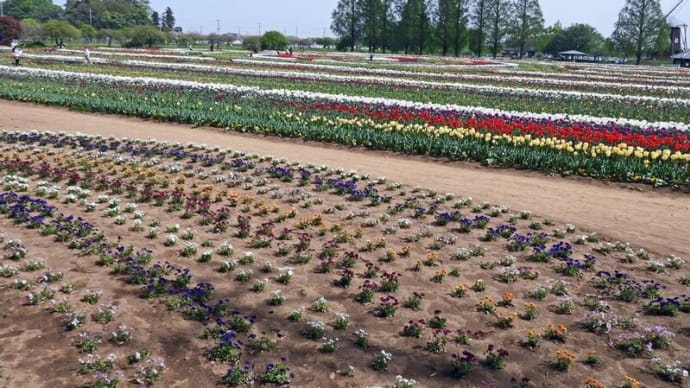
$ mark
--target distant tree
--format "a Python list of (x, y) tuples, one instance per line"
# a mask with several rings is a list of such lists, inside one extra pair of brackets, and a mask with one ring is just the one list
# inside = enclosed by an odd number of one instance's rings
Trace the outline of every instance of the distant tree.
[(22, 33), (21, 34), (21, 39), (25, 41), (32, 42), (39, 42), (45, 40), (48, 36), (43, 26), (40, 22), (35, 19), (30, 18), (28, 19), (24, 19), (20, 21)]
[(166, 7), (162, 20), (162, 28), (165, 30), (170, 31), (174, 29), (175, 27), (176, 20), (173, 13), (172, 9), (170, 7)]
[(151, 14), (151, 20), (153, 25), (157, 27), (160, 27), (161, 23), (160, 16), (158, 12), (157, 11), (153, 11)]
[(64, 20), (58, 20), (54, 19), (46, 22), (43, 27), (52, 40), (53, 39), (58, 47), (62, 47), (64, 45), (64, 41), (72, 39), (77, 38), (81, 35), (80, 30), (78, 29), (68, 22)]
[(125, 43), (125, 47), (133, 48), (136, 47), (152, 47), (164, 44), (167, 39), (167, 35), (151, 24), (147, 25), (132, 26), (125, 29), (124, 34), (125, 38), (128, 39)]
[(87, 24), (92, 24), (96, 29), (109, 28), (121, 28), (136, 25), (151, 25), (151, 14), (148, 0), (66, 0), (65, 9), (64, 13), (66, 20), (76, 25)]
[(436, 8), (436, 24), (437, 32), (441, 45), (442, 55), (447, 55), (452, 46), (455, 57), (460, 55), (464, 42), (468, 12), (469, 0), (438, 0)]
[(261, 50), (285, 50), (289, 43), (288, 39), (281, 33), (277, 31), (267, 31), (261, 38)]
[(477, 52), (477, 56), (481, 57), (483, 53), (483, 49), (486, 38), (488, 15), (488, 5), (492, 0), (475, 0), (472, 16), (474, 27), (474, 34), (475, 39), (470, 40), (474, 42), (474, 50)]
[(431, 33), (430, 6), (427, 0), (401, 0), (397, 6), (397, 11), (399, 16), (398, 33), (399, 38), (405, 53), (416, 52), (421, 55), (424, 51), (429, 40)]
[(541, 53), (548, 53), (547, 48), (548, 44), (552, 41), (555, 35), (563, 31), (563, 27), (558, 20), (554, 25), (546, 27), (539, 32), (535, 38), (537, 51)]
[(544, 21), (542, 11), (540, 5), (539, 0), (513, 0), (510, 4), (510, 12), (512, 13), (511, 28), (512, 41), (515, 42), (519, 51), (519, 57), (522, 58), (525, 52), (527, 45), (531, 43), (536, 44), (535, 39), (538, 34), (543, 28)]
[(454, 0), (438, 0), (435, 10), (435, 15), (436, 32), (441, 44), (442, 55), (445, 56), (448, 54), (453, 32), (452, 33), (453, 25), (452, 21), (454, 12), (453, 13)]
[(386, 53), (386, 49), (390, 48), (390, 43), (392, 39), (391, 34), (393, 30), (393, 8), (394, 0), (381, 0), (381, 11), (379, 15), (380, 19), (381, 29), (381, 35), (380, 33), (381, 41), (381, 49), (383, 53)]
[(125, 40), (124, 37), (124, 31), (120, 29), (112, 30), (114, 29), (102, 29), (97, 31), (96, 37), (100, 40), (107, 42), (108, 47), (112, 47), (112, 42), (113, 40), (117, 41), (121, 43)]
[(553, 55), (556, 55), (561, 52), (569, 50), (576, 50), (593, 54), (604, 49), (604, 37), (592, 26), (585, 24), (575, 24), (570, 26), (566, 30), (560, 29), (555, 32), (546, 46), (544, 51)]
[(360, 9), (360, 13), (363, 18), (363, 36), (370, 52), (375, 52), (382, 38), (382, 25), (381, 21), (384, 10), (382, 0), (358, 0), (357, 5)]
[(636, 64), (640, 64), (644, 53), (654, 50), (660, 30), (666, 25), (660, 6), (659, 0), (626, 0), (626, 4), (619, 14), (612, 37), (619, 49), (625, 52), (634, 52), (636, 59)]
[(324, 48), (328, 48), (334, 46), (336, 43), (335, 39), (334, 39), (330, 37), (323, 37), (319, 38), (315, 38), (314, 41), (316, 44), (320, 45)]
[(51, 19), (60, 18), (63, 12), (61, 7), (53, 4), (51, 0), (7, 0), (4, 4), (4, 11), (5, 15), (10, 16), (18, 20), (27, 19), (32, 18), (40, 21), (44, 21)]
[(252, 51), (259, 51), (261, 48), (261, 37), (259, 36), (245, 36), (243, 39), (243, 43), (242, 45), (244, 49)]
[(90, 43), (96, 37), (97, 33), (96, 29), (92, 26), (88, 24), (84, 24), (79, 28), (81, 36), (81, 37), (86, 38)]
[(509, 4), (507, 0), (487, 0), (487, 35), (493, 58), (496, 58), (503, 42), (509, 26)]
[(338, 36), (342, 42), (346, 42), (352, 52), (354, 51), (356, 43), (360, 40), (363, 34), (363, 21), (361, 4), (359, 0), (339, 0), (335, 10), (332, 13), (331, 31)]
[(0, 16), (0, 45), (10, 45), (12, 41), (19, 38), (22, 32), (21, 25), (19, 21), (11, 17), (7, 16)]

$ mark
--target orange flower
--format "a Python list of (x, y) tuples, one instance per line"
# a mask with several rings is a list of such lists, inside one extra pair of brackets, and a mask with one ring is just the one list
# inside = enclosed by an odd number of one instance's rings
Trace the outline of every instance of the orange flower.
[(641, 383), (637, 380), (629, 376), (625, 376), (624, 381), (627, 385), (628, 387), (633, 388), (639, 388), (641, 387)]
[(511, 303), (513, 300), (513, 295), (511, 292), (507, 291), (503, 293), (503, 302), (507, 303)]
[(591, 377), (587, 377), (584, 382), (584, 384), (585, 388), (606, 388), (606, 386), (595, 379)]

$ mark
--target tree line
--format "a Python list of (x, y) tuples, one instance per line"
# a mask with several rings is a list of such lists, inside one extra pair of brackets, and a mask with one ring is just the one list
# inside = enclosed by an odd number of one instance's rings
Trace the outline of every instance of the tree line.
[(565, 28), (558, 23), (546, 28), (539, 0), (340, 0), (332, 13), (331, 31), (339, 38), (338, 48), (353, 50), (358, 46), (366, 46), (370, 52), (402, 52), (406, 54), (418, 54), (431, 53), (444, 55), (455, 55), (472, 54), (481, 57), (488, 52), (495, 58), (505, 50), (517, 57), (531, 56), (539, 53), (557, 55), (560, 51), (577, 50), (599, 55), (611, 55), (615, 53), (636, 56), (639, 62), (644, 54), (662, 54), (669, 48), (668, 27), (661, 11), (659, 0), (628, 0), (621, 11), (612, 36), (606, 39), (594, 28), (586, 24), (578, 23)]
[(175, 26), (175, 15), (169, 6), (161, 13), (151, 10), (148, 0), (66, 0), (64, 7), (53, 4), (51, 0), (5, 0), (3, 6), (3, 11), (6, 16), (0, 23), (0, 41), (5, 41), (21, 37), (30, 42), (40, 42), (50, 38), (59, 47), (64, 46), (64, 41), (77, 38), (82, 38), (88, 41), (99, 39), (108, 41), (117, 40), (129, 46), (141, 46), (164, 42), (168, 37), (165, 33), (172, 32), (181, 33), (181, 29)]

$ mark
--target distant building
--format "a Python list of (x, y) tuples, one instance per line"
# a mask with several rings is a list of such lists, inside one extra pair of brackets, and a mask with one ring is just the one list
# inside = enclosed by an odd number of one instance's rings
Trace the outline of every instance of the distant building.
[(575, 50), (564, 51), (559, 53), (560, 59), (566, 61), (578, 62), (593, 61), (594, 58), (589, 55), (589, 54)]

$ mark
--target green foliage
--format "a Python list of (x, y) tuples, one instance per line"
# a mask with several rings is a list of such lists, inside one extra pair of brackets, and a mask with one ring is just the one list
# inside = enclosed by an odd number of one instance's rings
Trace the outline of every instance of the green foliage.
[(96, 37), (97, 33), (96, 29), (92, 26), (88, 24), (85, 24), (80, 27), (80, 32), (82, 37), (87, 39), (91, 41)]
[(469, 37), (466, 26), (469, 12), (470, 1), (466, 0), (438, 0), (438, 4), (436, 8), (436, 29), (441, 45), (441, 53), (446, 56), (452, 47), (455, 56), (459, 56), (463, 48), (467, 43)]
[(94, 0), (90, 1), (74, 0), (67, 0), (64, 13), (66, 20), (76, 25), (86, 24), (90, 24), (97, 29), (107, 28), (116, 29), (136, 25), (147, 25), (151, 23), (149, 16), (149, 4), (148, 0)]
[(340, 38), (341, 42), (347, 42), (351, 50), (354, 51), (355, 45), (360, 39), (362, 35), (363, 23), (362, 10), (358, 1), (356, 0), (340, 0), (332, 14), (331, 30)]
[(634, 53), (636, 57), (636, 64), (640, 64), (643, 55), (655, 49), (660, 30), (668, 30), (661, 9), (659, 0), (626, 0), (626, 4), (619, 14), (612, 37), (618, 49), (626, 53)]
[(167, 39), (167, 34), (162, 32), (154, 26), (150, 25), (140, 25), (126, 28), (123, 35), (128, 39), (124, 47), (152, 47), (163, 44)]
[(162, 16), (161, 23), (162, 23), (161, 27), (165, 30), (167, 31), (171, 31), (175, 29), (175, 26), (176, 20), (173, 13), (172, 9), (170, 7), (166, 7), (166, 9)]
[(50, 20), (43, 25), (43, 27), (51, 39), (55, 40), (57, 46), (61, 41), (77, 38), (82, 34), (78, 29), (68, 22), (63, 20), (57, 20), (53, 19), (55, 20)]
[(405, 53), (412, 53), (423, 54), (429, 42), (432, 29), (429, 4), (423, 0), (408, 0), (400, 5), (398, 10), (401, 20), (398, 26), (398, 32), (396, 35), (399, 39), (399, 44)]
[(48, 36), (43, 26), (39, 21), (35, 19), (30, 18), (28, 19), (24, 19), (20, 21), (22, 31), (21, 36), (22, 41), (34, 42), (38, 42), (43, 40), (47, 38)]
[(4, 11), (5, 15), (10, 16), (18, 20), (27, 19), (35, 19), (41, 21), (45, 21), (51, 19), (57, 19), (61, 17), (63, 12), (61, 7), (53, 4), (51, 0), (6, 0), (4, 3)]
[(285, 50), (288, 45), (289, 45), (289, 41), (284, 35), (277, 31), (268, 31), (262, 36), (260, 41), (262, 50)]
[(252, 51), (259, 51), (261, 48), (261, 37), (259, 36), (246, 36), (243, 41), (243, 45), (242, 45), (244, 49)]
[(510, 9), (510, 5), (507, 0), (486, 0), (487, 4), (486, 37), (493, 57), (496, 58), (504, 42), (505, 35), (510, 27), (510, 20), (507, 16)]
[(597, 53), (604, 49), (605, 41), (604, 37), (592, 26), (585, 24), (574, 24), (565, 29), (558, 29), (554, 31), (544, 49), (544, 52), (555, 55), (561, 52), (569, 50), (576, 50), (593, 54)]
[(512, 16), (511, 25), (509, 29), (511, 42), (518, 51), (518, 55), (522, 58), (529, 44), (533, 46), (536, 44), (536, 36), (543, 28), (544, 20), (539, 1), (537, 0), (513, 0), (510, 4), (510, 13)]

